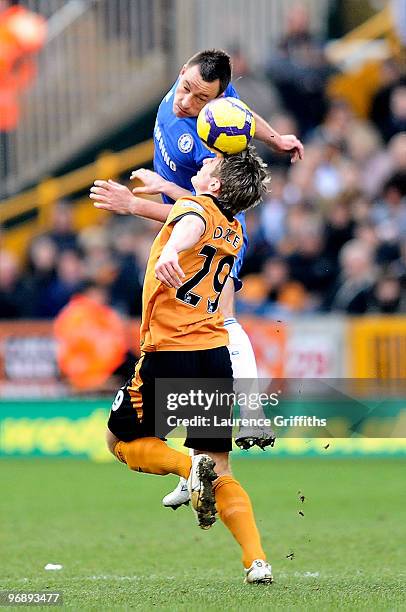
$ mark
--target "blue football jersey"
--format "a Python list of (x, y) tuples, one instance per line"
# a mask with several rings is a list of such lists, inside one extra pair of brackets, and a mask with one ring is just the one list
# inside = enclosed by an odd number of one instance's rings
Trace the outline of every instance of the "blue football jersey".
[[(161, 176), (167, 180), (194, 193), (191, 179), (202, 166), (204, 159), (216, 156), (203, 143), (197, 133), (197, 117), (178, 118), (173, 112), (173, 98), (178, 82), (176, 82), (160, 103), (157, 114), (154, 130), (154, 170)], [(236, 216), (242, 225), (244, 242), (233, 268), (232, 275), (236, 291), (243, 285), (237, 276), (241, 268), (248, 243), (244, 212)], [(224, 92), (224, 96), (239, 98), (238, 94), (231, 83)], [(165, 203), (172, 203), (175, 201), (163, 194), (162, 198)]]

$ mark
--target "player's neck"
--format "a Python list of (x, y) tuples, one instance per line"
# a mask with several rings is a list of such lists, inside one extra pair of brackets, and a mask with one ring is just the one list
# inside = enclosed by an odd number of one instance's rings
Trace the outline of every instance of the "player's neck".
[(197, 196), (204, 195), (208, 195), (218, 200), (218, 192), (213, 192), (208, 189), (203, 189), (205, 190), (196, 190), (196, 194)]
[(234, 219), (234, 215), (231, 211), (224, 207), (223, 203), (219, 200), (218, 196), (218, 192), (214, 193), (209, 190), (204, 190), (202, 191), (196, 192), (196, 196), (207, 196), (211, 197), (216, 205), (228, 220), (228, 221), (232, 221)]

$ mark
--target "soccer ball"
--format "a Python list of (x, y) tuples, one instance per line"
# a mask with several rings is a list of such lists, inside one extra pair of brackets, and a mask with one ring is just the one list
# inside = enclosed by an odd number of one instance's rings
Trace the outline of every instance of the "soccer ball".
[(213, 100), (206, 104), (199, 113), (197, 120), (197, 133), (207, 147), (216, 151), (227, 154), (236, 154), (246, 149), (255, 132), (255, 120), (253, 114), (246, 104), (237, 98), (229, 97), (221, 97)]

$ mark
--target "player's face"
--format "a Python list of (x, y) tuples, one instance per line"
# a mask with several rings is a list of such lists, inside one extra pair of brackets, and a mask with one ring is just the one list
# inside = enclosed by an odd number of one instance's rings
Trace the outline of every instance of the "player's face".
[(220, 86), (219, 79), (209, 83), (203, 80), (200, 74), (199, 65), (188, 67), (184, 66), (181, 71), (178, 85), (175, 91), (173, 105), (173, 111), (176, 116), (180, 118), (191, 117), (197, 117), (200, 111), (206, 103), (218, 96)]
[(196, 175), (191, 179), (193, 187), (194, 187), (197, 193), (211, 192), (215, 191), (219, 188), (220, 184), (218, 177), (213, 177), (212, 174), (215, 169), (220, 162), (221, 158), (219, 157), (210, 157), (203, 160), (203, 165)]

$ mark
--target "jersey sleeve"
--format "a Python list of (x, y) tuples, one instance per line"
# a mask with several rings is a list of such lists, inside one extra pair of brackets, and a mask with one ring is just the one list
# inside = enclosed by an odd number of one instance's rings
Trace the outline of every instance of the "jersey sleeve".
[(239, 99), (240, 99), (240, 97), (238, 93), (234, 87), (230, 82), (224, 93), (225, 96), (228, 97), (233, 97)]
[(189, 200), (188, 198), (182, 198), (177, 201), (173, 206), (167, 219), (166, 224), (169, 225), (175, 223), (185, 216), (191, 214), (196, 215), (202, 219), (205, 225), (205, 232), (208, 224), (208, 214), (204, 207), (197, 202), (193, 200)]

